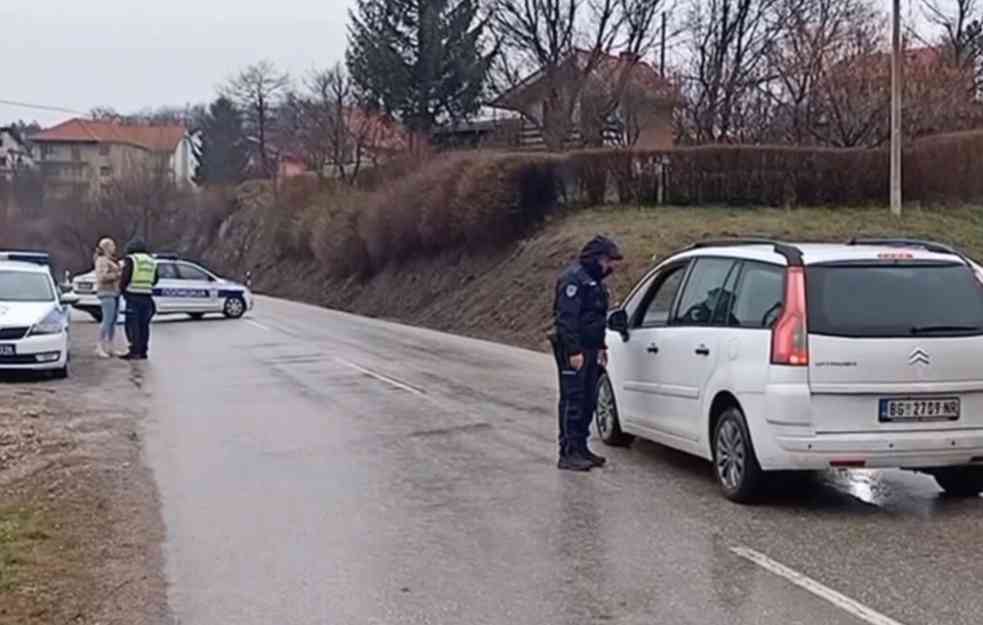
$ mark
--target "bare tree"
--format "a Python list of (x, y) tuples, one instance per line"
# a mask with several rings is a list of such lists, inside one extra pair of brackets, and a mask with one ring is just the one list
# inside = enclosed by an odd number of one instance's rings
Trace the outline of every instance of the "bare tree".
[(382, 124), (377, 116), (359, 108), (354, 85), (342, 65), (338, 64), (331, 69), (313, 72), (305, 82), (304, 92), (289, 95), (285, 118), (294, 143), (303, 153), (309, 165), (322, 177), (329, 168), (335, 178), (349, 184), (355, 181), (366, 161), (375, 156), (372, 150), (373, 144), (381, 138)]
[(936, 41), (945, 51), (947, 56), (946, 60), (951, 66), (960, 70), (971, 95), (975, 97), (983, 84), (983, 12), (978, 0), (923, 0), (923, 11), (928, 22), (936, 27), (938, 35)]
[(247, 129), (255, 143), (259, 165), (264, 176), (271, 178), (276, 177), (278, 165), (276, 156), (277, 152), (271, 144), (275, 131), (276, 115), (290, 87), (289, 75), (280, 71), (270, 61), (262, 61), (243, 70), (229, 81), (221, 90), (222, 94), (232, 100), (243, 113)]
[(812, 129), (816, 121), (816, 98), (819, 85), (830, 64), (837, 61), (837, 52), (844, 46), (851, 31), (861, 25), (876, 23), (879, 18), (869, 0), (780, 0), (776, 7), (778, 18), (783, 25), (777, 44), (769, 51), (769, 63), (776, 81), (764, 89), (774, 103), (775, 111), (775, 134), (771, 139), (801, 144), (814, 140)]
[(687, 17), (688, 28), (691, 33), (689, 63), (686, 79), (687, 104), (684, 113), (686, 126), (696, 143), (739, 141), (735, 120), (749, 113), (741, 108), (752, 102), (759, 103), (754, 93), (775, 79), (768, 60), (779, 40), (782, 29), (778, 0), (694, 0)]
[[(542, 111), (524, 111), (526, 118), (540, 129), (548, 148), (555, 151), (563, 148), (576, 124), (578, 111), (586, 135), (593, 135), (617, 106), (637, 62), (651, 47), (655, 38), (654, 22), (665, 4), (665, 0), (500, 0), (493, 8), (492, 26), (503, 50), (496, 65), (500, 91), (520, 87), (523, 74), (534, 72), (543, 80)], [(617, 64), (612, 75), (599, 76), (599, 69), (612, 67), (610, 56), (613, 51), (622, 52), (627, 62)], [(614, 88), (596, 89), (588, 101), (581, 97), (592, 81), (613, 84)], [(600, 138), (589, 136), (588, 140)]]

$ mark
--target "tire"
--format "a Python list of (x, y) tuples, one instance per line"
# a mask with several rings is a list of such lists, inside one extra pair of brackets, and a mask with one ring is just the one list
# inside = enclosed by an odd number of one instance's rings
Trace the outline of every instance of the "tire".
[(97, 323), (101, 323), (103, 315), (102, 315), (101, 311), (91, 311), (86, 311), (92, 319)]
[(199, 321), (203, 319), (205, 315), (204, 313), (189, 313), (189, 316), (192, 320)]
[(737, 503), (751, 503), (760, 493), (764, 483), (764, 475), (756, 456), (744, 416), (738, 408), (729, 408), (720, 416), (714, 429), (713, 444), (714, 471), (721, 489), (726, 498)]
[(225, 305), (222, 308), (222, 314), (231, 319), (237, 319), (246, 314), (246, 301), (240, 297), (231, 297), (225, 301)]
[(940, 487), (949, 495), (955, 497), (977, 497), (983, 490), (983, 467), (971, 466), (956, 467), (933, 469), (932, 473)]
[(617, 447), (627, 447), (634, 441), (634, 436), (622, 432), (618, 415), (617, 407), (610, 379), (606, 374), (602, 374), (598, 382), (596, 391), (598, 399), (594, 417), (597, 434), (606, 445)]

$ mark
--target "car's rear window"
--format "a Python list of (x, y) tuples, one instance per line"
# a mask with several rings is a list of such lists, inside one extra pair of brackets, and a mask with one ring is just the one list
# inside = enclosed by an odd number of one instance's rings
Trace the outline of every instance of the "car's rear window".
[(972, 271), (964, 265), (948, 264), (847, 264), (837, 265), (811, 266), (807, 271), (808, 320), (809, 333), (849, 337), (960, 336), (983, 333), (983, 289)]

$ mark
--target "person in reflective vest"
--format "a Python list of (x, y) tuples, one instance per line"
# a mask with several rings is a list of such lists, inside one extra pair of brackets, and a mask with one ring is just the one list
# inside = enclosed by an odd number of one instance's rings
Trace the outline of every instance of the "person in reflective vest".
[(153, 299), (153, 291), (158, 279), (156, 262), (148, 252), (146, 244), (141, 239), (135, 239), (127, 245), (123, 266), (120, 286), (126, 302), (125, 312), (126, 324), (126, 333), (130, 343), (130, 350), (123, 358), (129, 360), (144, 360), (148, 358), (151, 319), (157, 311)]

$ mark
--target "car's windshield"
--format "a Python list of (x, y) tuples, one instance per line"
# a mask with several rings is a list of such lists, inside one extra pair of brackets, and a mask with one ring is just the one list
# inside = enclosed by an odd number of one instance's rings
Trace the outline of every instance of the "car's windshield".
[(0, 302), (48, 302), (53, 301), (55, 296), (50, 281), (45, 275), (38, 273), (18, 271), (0, 271)]
[(972, 271), (963, 265), (950, 264), (940, 265), (885, 265), (870, 264), (866, 265), (836, 265), (811, 267), (808, 272), (809, 331), (815, 334), (851, 337), (955, 336), (970, 334), (983, 334), (983, 289)]

